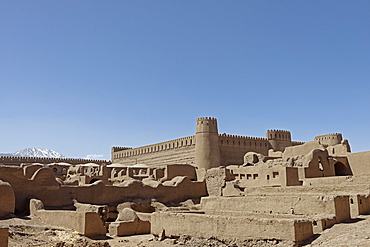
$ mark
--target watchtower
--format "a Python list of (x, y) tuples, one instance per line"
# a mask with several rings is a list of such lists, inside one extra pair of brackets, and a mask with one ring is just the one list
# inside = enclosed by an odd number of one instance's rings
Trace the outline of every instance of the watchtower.
[(203, 168), (208, 169), (213, 167), (217, 167), (221, 165), (220, 158), (219, 136), (218, 134), (217, 119), (210, 117), (200, 117), (202, 118), (197, 118), (196, 123), (196, 132), (195, 139), (196, 143), (195, 148), (195, 165), (199, 168)]
[(285, 148), (292, 145), (291, 139), (291, 135), (290, 131), (282, 130), (267, 130), (266, 134), (266, 138), (267, 138), (274, 151), (284, 151)]

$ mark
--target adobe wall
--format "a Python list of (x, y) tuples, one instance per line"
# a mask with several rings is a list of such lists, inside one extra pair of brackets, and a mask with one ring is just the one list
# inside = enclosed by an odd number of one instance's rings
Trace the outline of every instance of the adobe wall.
[[(12, 186), (8, 183), (0, 180), (0, 218), (4, 217), (10, 214), (14, 213), (15, 205), (15, 195)], [(1, 239), (0, 241), (1, 243)]]
[(229, 210), (238, 211), (258, 213), (285, 214), (294, 214), (312, 216), (320, 214), (335, 215), (339, 222), (350, 218), (349, 196), (336, 196), (304, 195), (294, 195), (270, 194), (268, 195), (250, 195), (242, 197), (203, 197), (201, 200), (201, 207), (206, 213), (210, 211), (225, 211)]
[(266, 138), (251, 137), (223, 134), (218, 134), (217, 119), (212, 117), (202, 117), (196, 119), (196, 134), (191, 136), (136, 148), (120, 147), (113, 147), (111, 152), (112, 162), (130, 165), (143, 163), (149, 165), (184, 164), (194, 164), (198, 167), (208, 169), (214, 167), (232, 165), (239, 165), (243, 164), (243, 157), (246, 152), (255, 152), (268, 156), (269, 149), (273, 149), (276, 151), (283, 151), (286, 147), (298, 145), (303, 143), (291, 141), (291, 135), (289, 131), (281, 130), (268, 130), (266, 134)]
[(94, 212), (81, 212), (62, 210), (38, 210), (35, 216), (39, 218), (44, 223), (52, 226), (69, 228), (74, 229), (81, 234), (87, 236), (101, 236), (106, 234), (106, 230), (104, 225), (98, 214)]
[(8, 247), (9, 232), (9, 228), (6, 226), (0, 226), (0, 247)]
[(368, 152), (350, 153), (348, 153), (347, 156), (350, 167), (354, 176), (370, 175), (370, 151), (366, 151)]
[(15, 196), (15, 207), (18, 212), (26, 210), (28, 202), (27, 198), (31, 197), (43, 201), (45, 207), (52, 207), (69, 206), (73, 204), (73, 198), (82, 203), (104, 204), (120, 202), (134, 198), (156, 199), (160, 202), (166, 203), (172, 201), (183, 201), (190, 198), (198, 198), (207, 194), (205, 182), (195, 182), (186, 177), (176, 177), (172, 181), (168, 181), (167, 185), (160, 184), (156, 187), (152, 187), (140, 181), (131, 181), (122, 183), (118, 186), (106, 185), (102, 182), (98, 182), (83, 186), (76, 186), (60, 185), (56, 180), (56, 178), (52, 170), (48, 168), (42, 168), (35, 172), (31, 179), (27, 179), (23, 174), (23, 169), (19, 167), (0, 167), (0, 179), (7, 182), (12, 186)]
[(277, 165), (270, 167), (266, 165), (259, 165), (257, 166), (248, 166), (244, 167), (230, 166), (227, 167), (235, 178), (238, 182), (239, 187), (250, 187), (273, 186), (289, 186), (302, 185), (298, 178), (298, 169), (291, 167), (285, 167)]
[(59, 197), (58, 192), (60, 186), (55, 179), (55, 176), (51, 169), (43, 168), (34, 173), (30, 179), (24, 176), (23, 168), (19, 167), (0, 167), (0, 180), (8, 182), (11, 186), (14, 192), (15, 198), (15, 206), (16, 210), (22, 211), (26, 208), (27, 202), (26, 198), (30, 196), (40, 195), (42, 197), (47, 197), (51, 200), (60, 201)]
[(195, 136), (190, 136), (169, 141), (141, 147), (137, 148), (127, 149), (116, 151), (116, 147), (112, 148), (112, 163), (117, 163), (131, 165), (138, 164), (157, 165), (180, 164), (195, 164)]
[(243, 158), (245, 153), (253, 151), (253, 152), (260, 153), (266, 156), (268, 155), (268, 149), (272, 148), (270, 144), (266, 138), (259, 138), (233, 135), (221, 134), (219, 137), (220, 154), (221, 160), (221, 165), (225, 166), (230, 165), (239, 165), (243, 164)]
[(315, 149), (323, 149), (323, 146), (318, 142), (320, 141), (310, 141), (312, 142), (307, 142), (301, 145), (286, 147), (285, 151), (283, 153), (283, 159), (287, 159), (290, 157), (292, 157), (300, 155), (305, 155), (309, 153), (311, 151)]
[(22, 157), (4, 156), (0, 156), (0, 164), (5, 165), (19, 165), (22, 163), (37, 163), (44, 164), (57, 163), (62, 162), (72, 164), (78, 164), (95, 163), (101, 165), (105, 165), (110, 164), (110, 160), (103, 160), (83, 159), (63, 158), (55, 158), (35, 157)]
[[(157, 165), (180, 164), (195, 164), (195, 144), (196, 146), (195, 136), (190, 136), (188, 137), (182, 138), (156, 144), (136, 148), (119, 150), (116, 146), (112, 148), (112, 163), (117, 163), (129, 165), (138, 164)], [(239, 165), (243, 164), (243, 157), (245, 153), (251, 151), (268, 155), (268, 150), (272, 147), (266, 138), (259, 138), (233, 135), (221, 134), (218, 142), (220, 150), (221, 165), (239, 164)]]
[(302, 221), (287, 219), (263, 219), (239, 216), (240, 217), (220, 216), (186, 213), (188, 214), (175, 213), (157, 212), (152, 214), (151, 221), (151, 233), (155, 235), (161, 235), (163, 231), (166, 236), (180, 236), (184, 234), (196, 237), (205, 238), (209, 238), (217, 236), (220, 239), (237, 239), (241, 240), (252, 239), (278, 239), (296, 241), (298, 242), (308, 238), (313, 234), (311, 221)]
[(323, 144), (331, 146), (335, 145), (340, 144), (343, 139), (341, 133), (330, 133), (332, 134), (328, 134), (317, 136), (314, 138), (315, 140), (320, 142), (320, 144)]

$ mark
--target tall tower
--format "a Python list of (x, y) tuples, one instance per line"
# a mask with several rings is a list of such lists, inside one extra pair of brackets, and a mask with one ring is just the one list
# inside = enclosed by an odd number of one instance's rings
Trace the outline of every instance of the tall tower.
[(216, 118), (206, 117), (197, 118), (196, 123), (196, 132), (195, 139), (196, 143), (195, 148), (195, 165), (199, 168), (203, 168), (208, 169), (213, 167), (217, 167), (221, 165), (220, 156), (219, 137), (218, 133), (217, 120)]

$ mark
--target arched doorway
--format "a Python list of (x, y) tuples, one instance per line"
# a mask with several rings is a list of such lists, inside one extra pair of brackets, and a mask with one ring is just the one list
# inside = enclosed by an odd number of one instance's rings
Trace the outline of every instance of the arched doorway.
[(337, 176), (343, 176), (352, 175), (349, 170), (343, 163), (339, 162), (338, 162), (334, 164), (335, 174)]

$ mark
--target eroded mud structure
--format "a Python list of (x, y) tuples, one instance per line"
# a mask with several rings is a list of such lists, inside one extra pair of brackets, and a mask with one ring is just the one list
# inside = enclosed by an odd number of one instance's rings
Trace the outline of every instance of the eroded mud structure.
[[(196, 123), (196, 134), (192, 136), (138, 148), (112, 147), (112, 162), (107, 161), (59, 160), (0, 157), (0, 214), (1, 218), (29, 215), (53, 226), (71, 228), (86, 236), (123, 236), (150, 233), (161, 238), (188, 235), (196, 237), (228, 239), (268, 239), (287, 240), (299, 243), (335, 224), (370, 211), (369, 187), (370, 177), (370, 152), (351, 153), (349, 142), (337, 133), (318, 136), (306, 143), (291, 141), (291, 132), (282, 130), (268, 130), (265, 138), (260, 138), (219, 134), (216, 118), (197, 118)], [(7, 225), (0, 228), (0, 247), (8, 245)]]

